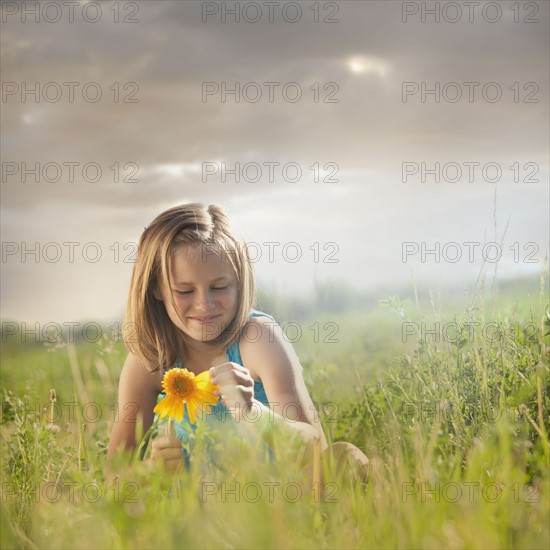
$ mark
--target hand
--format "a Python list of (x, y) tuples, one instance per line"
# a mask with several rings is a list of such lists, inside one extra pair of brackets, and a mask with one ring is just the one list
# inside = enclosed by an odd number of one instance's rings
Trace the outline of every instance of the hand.
[(218, 386), (214, 394), (222, 397), (222, 403), (228, 407), (233, 413), (236, 408), (237, 415), (244, 410), (250, 408), (254, 400), (254, 382), (248, 369), (234, 362), (226, 362), (210, 368), (211, 383)]
[(176, 437), (173, 422), (170, 422), (170, 428), (165, 435), (152, 440), (151, 460), (157, 464), (162, 463), (168, 472), (177, 472), (183, 470), (184, 462), (183, 463), (182, 445), (181, 441)]

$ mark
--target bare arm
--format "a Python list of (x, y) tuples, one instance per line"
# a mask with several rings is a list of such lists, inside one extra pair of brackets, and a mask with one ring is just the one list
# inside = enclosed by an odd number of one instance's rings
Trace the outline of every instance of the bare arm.
[[(116, 420), (112, 428), (111, 437), (109, 442), (105, 469), (106, 477), (111, 478), (117, 473), (112, 470), (112, 460), (120, 448), (129, 452), (134, 452), (139, 445), (137, 427), (141, 428), (139, 434), (140, 438), (148, 431), (154, 421), (154, 414), (153, 410), (157, 402), (158, 395), (161, 391), (162, 375), (158, 372), (152, 373), (142, 366), (137, 357), (129, 353), (122, 370), (119, 383), (117, 411)], [(183, 467), (183, 457), (181, 449), (181, 443), (172, 429), (171, 433), (163, 435), (152, 440), (151, 451), (151, 458), (146, 463), (161, 462), (167, 471), (177, 471)], [(146, 446), (144, 446), (140, 458), (144, 455)]]
[(107, 460), (111, 459), (116, 453), (121, 448), (127, 451), (134, 451), (139, 444), (136, 440), (136, 432), (138, 425), (142, 425), (143, 434), (151, 427), (154, 416), (153, 409), (156, 403), (158, 394), (158, 374), (149, 372), (132, 353), (129, 353), (123, 366), (119, 382), (117, 410), (108, 447)]
[[(250, 323), (256, 323), (261, 337), (253, 342), (243, 339), (240, 346), (241, 354), (244, 365), (259, 375), (263, 384), (272, 410), (271, 415), (272, 422), (285, 427), (301, 437), (307, 443), (318, 442), (324, 450), (327, 446), (327, 441), (310, 396), (304, 382), (300, 362), (292, 346), (285, 338), (280, 326), (267, 319), (261, 318), (251, 318)], [(263, 404), (256, 402), (267, 418), (269, 411)]]

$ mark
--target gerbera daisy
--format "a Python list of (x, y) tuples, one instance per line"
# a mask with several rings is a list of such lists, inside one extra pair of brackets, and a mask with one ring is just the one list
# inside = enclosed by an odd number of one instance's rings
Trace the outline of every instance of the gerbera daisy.
[(163, 419), (167, 414), (172, 421), (175, 417), (181, 423), (184, 413), (184, 404), (187, 404), (188, 413), (191, 423), (195, 423), (195, 417), (196, 409), (199, 408), (204, 404), (211, 405), (215, 405), (219, 398), (212, 393), (219, 387), (210, 383), (210, 373), (206, 371), (196, 375), (185, 368), (172, 368), (164, 376), (162, 384), (166, 397), (159, 402), (154, 408), (154, 412), (159, 414)]

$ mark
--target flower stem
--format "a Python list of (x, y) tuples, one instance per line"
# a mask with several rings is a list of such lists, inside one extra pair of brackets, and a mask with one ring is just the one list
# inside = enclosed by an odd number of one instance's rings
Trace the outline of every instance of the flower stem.
[(165, 435), (169, 436), (170, 435), (172, 434), (172, 420), (170, 417), (166, 425)]

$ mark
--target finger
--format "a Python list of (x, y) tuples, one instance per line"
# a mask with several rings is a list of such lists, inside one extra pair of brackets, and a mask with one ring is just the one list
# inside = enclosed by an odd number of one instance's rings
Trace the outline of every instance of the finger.
[(160, 437), (153, 440), (153, 446), (159, 450), (169, 448), (181, 446), (181, 441), (174, 435), (165, 435)]
[(216, 375), (227, 370), (232, 370), (230, 365), (232, 364), (229, 362), (225, 362), (213, 366), (209, 369), (209, 373), (211, 377)]
[(230, 362), (229, 364), (233, 367), (233, 370), (238, 371), (249, 374), (249, 369), (245, 367), (244, 366), (234, 362)]
[(174, 449), (170, 451), (178, 451), (174, 453), (172, 452), (168, 453), (166, 452), (158, 453), (152, 453), (151, 458), (156, 462), (161, 462), (166, 463), (167, 461), (178, 460), (182, 459), (182, 454), (180, 450)]
[(171, 448), (169, 449), (165, 449), (161, 455), (162, 458), (165, 462), (173, 460), (183, 460), (181, 448)]
[(250, 373), (249, 369), (237, 363), (230, 363), (233, 367), (233, 371), (236, 373), (241, 373), (245, 375), (246, 376), (251, 376)]
[(229, 374), (233, 372), (233, 363), (227, 362), (212, 367), (209, 371), (211, 377), (219, 378), (220, 376), (224, 376)]
[(234, 393), (221, 394), (222, 403), (227, 406), (234, 406), (238, 403), (246, 402), (247, 403), (251, 402), (254, 398), (254, 393), (253, 388), (243, 386), (239, 385), (240, 386), (234, 386), (232, 389)]
[[(216, 389), (218, 393), (215, 395), (221, 395), (223, 399), (233, 403), (241, 400), (242, 396), (239, 390), (236, 389), (236, 379), (234, 370), (226, 367), (222, 370), (218, 371), (214, 379), (216, 385), (220, 386)], [(254, 386), (248, 382), (249, 387)]]
[(240, 385), (235, 388), (245, 397), (254, 396), (254, 392), (252, 388), (245, 386)]
[(249, 387), (253, 387), (254, 381), (250, 376), (243, 372), (233, 372), (230, 377), (226, 379), (222, 376), (218, 376), (212, 379), (211, 381), (214, 385), (223, 386), (227, 384), (236, 385), (243, 385)]
[(227, 399), (231, 402), (241, 400), (243, 396), (241, 391), (244, 390), (248, 394), (254, 395), (254, 381), (252, 378), (248, 378), (238, 375), (240, 376), (233, 376), (225, 380), (221, 381), (218, 379), (215, 384), (215, 388), (213, 394), (221, 397), (223, 402)]
[(216, 376), (219, 372), (234, 371), (242, 372), (249, 375), (249, 369), (237, 363), (233, 362), (226, 362), (218, 365), (212, 366), (209, 372), (211, 376)]
[(159, 450), (160, 449), (153, 449), (151, 455), (152, 459), (156, 461), (161, 461), (165, 462), (171, 460), (176, 460), (182, 458), (181, 446), (177, 448), (173, 447), (171, 448), (167, 448)]
[(248, 373), (244, 373), (240, 376), (239, 381), (239, 383), (248, 387), (253, 387), (254, 385), (254, 380), (250, 374)]
[(235, 373), (232, 371), (221, 371), (216, 374), (211, 380), (212, 384), (224, 387), (228, 386), (235, 385)]
[(220, 375), (231, 374), (237, 376), (251, 377), (249, 369), (243, 366), (233, 362), (227, 362), (214, 367), (212, 367), (209, 371), (211, 378), (220, 378)]
[(235, 381), (238, 385), (253, 386), (254, 382), (253, 378), (248, 374), (250, 373), (240, 372), (233, 372)]

